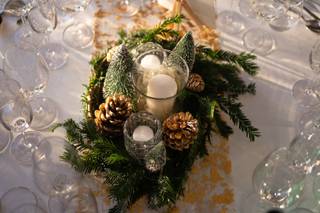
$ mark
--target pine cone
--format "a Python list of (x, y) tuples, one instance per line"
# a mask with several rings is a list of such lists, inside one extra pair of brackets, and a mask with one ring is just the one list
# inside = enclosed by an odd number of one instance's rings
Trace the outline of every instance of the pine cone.
[(113, 95), (115, 96), (110, 96), (106, 99), (105, 103), (100, 104), (99, 109), (95, 111), (95, 121), (96, 125), (100, 130), (109, 134), (116, 135), (120, 135), (123, 131), (123, 127), (125, 122), (132, 112), (132, 107), (131, 100), (125, 96), (123, 95)]
[(188, 89), (194, 92), (201, 92), (203, 91), (205, 87), (205, 83), (203, 79), (199, 74), (193, 73), (189, 76), (189, 77), (186, 87)]
[(198, 132), (198, 120), (194, 119), (190, 112), (181, 112), (179, 113), (174, 114), (165, 120), (163, 124), (163, 135), (165, 144), (169, 147), (173, 149), (181, 151), (184, 149), (188, 149), (191, 143), (192, 144), (193, 143), (197, 136)]

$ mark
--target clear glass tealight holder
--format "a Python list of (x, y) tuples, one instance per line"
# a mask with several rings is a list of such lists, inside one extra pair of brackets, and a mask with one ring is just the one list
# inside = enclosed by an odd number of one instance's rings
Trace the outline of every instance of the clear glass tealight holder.
[(189, 75), (189, 69), (185, 60), (175, 53), (168, 50), (160, 49), (153, 49), (149, 51), (141, 53), (136, 59), (135, 64), (135, 68), (132, 73), (132, 80), (138, 96), (138, 110), (150, 112), (152, 114), (161, 121), (168, 117), (173, 112), (176, 97), (180, 94), (185, 87), (187, 83)]
[[(126, 149), (131, 156), (136, 159), (141, 163), (143, 163), (145, 158), (150, 151), (157, 145), (161, 143), (162, 137), (162, 129), (161, 122), (151, 114), (147, 112), (137, 112), (139, 113), (134, 113), (129, 117), (125, 123), (124, 128), (124, 137), (125, 145)], [(160, 154), (163, 155), (163, 153)], [(165, 152), (164, 155), (165, 157)]]

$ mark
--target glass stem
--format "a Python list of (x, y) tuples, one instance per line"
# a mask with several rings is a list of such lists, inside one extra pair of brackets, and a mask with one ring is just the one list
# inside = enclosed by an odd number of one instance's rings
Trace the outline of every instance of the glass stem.
[(28, 146), (26, 138), (25, 131), (24, 131), (20, 134), (22, 134), (23, 142), (24, 145), (27, 146)]

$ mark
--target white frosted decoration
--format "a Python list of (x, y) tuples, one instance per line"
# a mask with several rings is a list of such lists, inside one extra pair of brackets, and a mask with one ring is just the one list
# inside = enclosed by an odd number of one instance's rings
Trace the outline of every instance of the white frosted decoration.
[[(149, 82), (147, 90), (147, 96), (152, 97), (152, 98), (147, 98), (146, 102), (147, 106), (146, 110), (151, 113), (156, 117), (161, 120), (165, 119), (170, 113), (171, 112), (174, 105), (175, 98), (165, 99), (166, 98), (172, 97), (176, 95), (177, 93), (177, 85), (175, 79), (168, 75), (163, 74), (160, 74), (153, 76)], [(152, 99), (153, 98), (164, 99), (165, 100), (160, 100)]]
[(154, 133), (152, 129), (148, 126), (143, 125), (136, 127), (133, 133), (133, 136), (132, 136), (135, 141), (139, 141), (144, 142), (149, 140), (153, 138), (154, 137)]
[(146, 69), (150, 69), (154, 70), (159, 69), (159, 68), (161, 64), (161, 62), (158, 56), (151, 54), (145, 56), (141, 59), (141, 63), (140, 63), (142, 67)]

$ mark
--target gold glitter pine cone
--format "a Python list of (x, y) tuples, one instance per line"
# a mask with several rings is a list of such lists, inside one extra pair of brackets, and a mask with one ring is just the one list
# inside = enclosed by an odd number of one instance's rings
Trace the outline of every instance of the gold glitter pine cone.
[(95, 123), (98, 129), (109, 134), (116, 135), (120, 135), (123, 131), (123, 127), (125, 122), (132, 112), (132, 108), (131, 99), (123, 95), (113, 95), (115, 96), (110, 96), (106, 99), (105, 103), (100, 104), (99, 109), (95, 111)]
[(163, 124), (163, 138), (166, 145), (167, 146), (173, 149), (181, 151), (184, 149), (188, 149), (190, 145), (194, 142), (197, 137), (198, 133), (198, 121), (188, 112), (180, 112), (175, 114), (174, 114), (166, 119)]
[(201, 92), (203, 91), (205, 87), (205, 83), (203, 79), (200, 74), (195, 73), (191, 73), (193, 74), (190, 74), (186, 87), (189, 90), (195, 92)]

